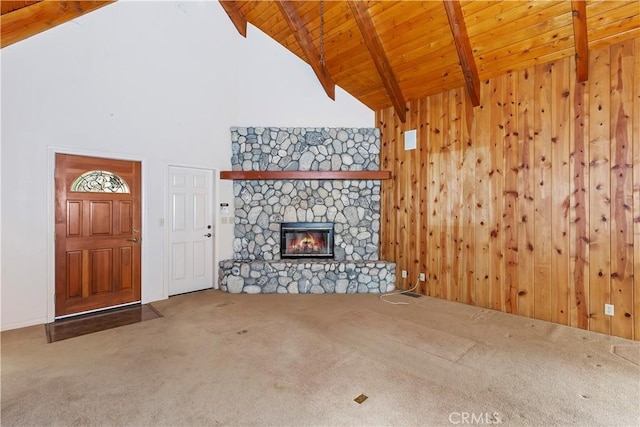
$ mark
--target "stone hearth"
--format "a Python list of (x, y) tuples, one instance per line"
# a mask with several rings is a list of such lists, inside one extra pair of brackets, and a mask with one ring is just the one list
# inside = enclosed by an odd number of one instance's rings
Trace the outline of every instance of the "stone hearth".
[(220, 290), (233, 293), (382, 293), (395, 289), (395, 263), (380, 261), (288, 260), (258, 260), (254, 261), (227, 260), (220, 262)]

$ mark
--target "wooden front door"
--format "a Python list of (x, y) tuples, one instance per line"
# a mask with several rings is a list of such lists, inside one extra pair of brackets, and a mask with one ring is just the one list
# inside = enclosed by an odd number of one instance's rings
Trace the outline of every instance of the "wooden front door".
[(56, 278), (55, 315), (58, 317), (140, 301), (141, 291), (141, 162), (86, 157), (73, 155), (56, 154), (55, 178), (56, 194), (55, 221), (55, 271)]

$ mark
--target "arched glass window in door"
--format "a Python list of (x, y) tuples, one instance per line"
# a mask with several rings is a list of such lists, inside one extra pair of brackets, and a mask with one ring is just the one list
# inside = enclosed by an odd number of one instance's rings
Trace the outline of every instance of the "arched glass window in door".
[(124, 179), (111, 172), (99, 170), (95, 170), (91, 171), (88, 171), (77, 177), (71, 185), (71, 192), (90, 192), (113, 193), (130, 193), (129, 187)]

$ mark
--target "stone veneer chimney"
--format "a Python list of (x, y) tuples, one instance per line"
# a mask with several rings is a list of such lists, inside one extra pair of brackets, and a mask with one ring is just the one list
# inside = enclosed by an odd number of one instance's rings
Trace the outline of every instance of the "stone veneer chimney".
[[(279, 242), (280, 222), (335, 222), (335, 260), (377, 260), (380, 224), (380, 180), (234, 180), (235, 205), (234, 260), (267, 260), (278, 259), (280, 251)], [(379, 170), (380, 132), (374, 128), (301, 128), (233, 127), (231, 131), (232, 141), (232, 170), (253, 171), (344, 171)]]

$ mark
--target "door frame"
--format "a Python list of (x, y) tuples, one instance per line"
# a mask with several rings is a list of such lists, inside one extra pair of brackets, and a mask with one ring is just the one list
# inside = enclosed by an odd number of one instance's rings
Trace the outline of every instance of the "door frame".
[[(147, 225), (146, 212), (146, 183), (147, 160), (143, 157), (128, 154), (108, 152), (71, 148), (48, 146), (47, 151), (47, 162), (48, 166), (47, 175), (47, 215), (48, 221), (47, 244), (47, 323), (55, 321), (55, 204), (56, 200), (55, 187), (55, 154), (67, 154), (91, 157), (117, 159), (131, 161), (137, 161), (141, 163), (141, 225), (142, 229), (141, 236), (142, 242), (145, 242)], [(141, 254), (141, 302), (146, 304), (145, 287), (145, 273), (148, 257), (148, 245), (143, 244)]]
[(213, 237), (212, 278), (213, 282), (212, 289), (219, 289), (218, 278), (219, 273), (218, 269), (219, 259), (219, 227), (218, 220), (219, 218), (217, 209), (219, 196), (219, 170), (208, 166), (179, 163), (171, 161), (165, 161), (163, 170), (164, 208), (164, 244), (163, 248), (164, 254), (164, 267), (163, 271), (164, 279), (164, 294), (167, 299), (169, 294), (170, 270), (169, 266), (170, 260), (170, 251), (169, 242), (170, 228), (167, 222), (170, 217), (169, 173), (171, 167), (176, 167), (211, 171), (213, 176), (212, 187), (213, 194), (211, 198), (211, 221), (214, 233)]

